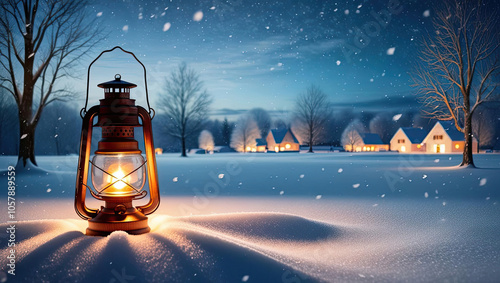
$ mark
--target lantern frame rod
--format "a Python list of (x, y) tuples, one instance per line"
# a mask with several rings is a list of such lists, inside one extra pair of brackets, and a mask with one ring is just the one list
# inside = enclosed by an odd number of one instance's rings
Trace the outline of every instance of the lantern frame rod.
[(81, 109), (80, 114), (82, 120), (87, 112), (88, 101), (89, 95), (89, 88), (91, 68), (94, 63), (105, 53), (108, 53), (113, 51), (117, 49), (119, 49), (125, 53), (132, 55), (136, 60), (142, 67), (144, 71), (144, 80), (145, 84), (146, 100), (148, 109), (148, 113), (152, 121), (155, 115), (155, 111), (154, 109), (150, 107), (148, 91), (147, 80), (147, 73), (145, 65), (139, 60), (133, 52), (125, 50), (121, 47), (120, 46), (116, 46), (111, 49), (102, 51), (99, 56), (96, 57), (91, 63), (88, 68), (87, 78), (87, 82), (86, 95), (85, 104), (84, 108)]

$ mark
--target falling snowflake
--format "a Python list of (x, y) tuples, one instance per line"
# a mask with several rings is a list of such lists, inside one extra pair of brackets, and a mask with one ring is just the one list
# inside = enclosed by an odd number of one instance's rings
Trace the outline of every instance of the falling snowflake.
[(51, 188), (49, 188), (46, 190), (48, 194), (49, 193), (51, 192)]
[(141, 13), (138, 14), (138, 19), (141, 20), (143, 19), (143, 14)]
[(306, 175), (302, 174), (300, 176), (301, 179), (305, 177), (304, 176)]
[(429, 17), (430, 15), (430, 10), (426, 10), (423, 12), (423, 16), (425, 17)]
[(486, 178), (482, 178), (481, 180), (480, 178), (479, 186), (483, 186), (487, 183), (487, 179)]
[(396, 122), (397, 121), (402, 117), (402, 114), (397, 114), (393, 116), (392, 120)]
[(101, 17), (103, 13), (104, 12), (98, 12), (96, 16), (99, 17)]
[(171, 180), (174, 182), (178, 182), (178, 177), (175, 177)]
[(385, 194), (383, 194), (382, 193), (381, 198), (384, 198), (385, 196)]
[(322, 198), (322, 195), (318, 195), (314, 198), (316, 198), (316, 200), (318, 200)]
[(219, 174), (218, 177), (219, 179), (223, 179), (224, 178), (224, 174)]
[(124, 32), (127, 32), (129, 28), (129, 26), (128, 25), (124, 25), (122, 29)]
[(283, 195), (284, 193), (284, 191), (280, 191), (280, 195)]
[(23, 139), (27, 137), (27, 134), (23, 134), (20, 139)]
[(434, 161), (435, 163), (439, 163), (440, 161), (440, 159), (435, 159)]
[(341, 63), (341, 61), (339, 60), (338, 61), (337, 59), (336, 64), (338, 67)]
[(428, 192), (425, 192), (424, 195), (425, 198), (428, 198), (429, 196)]
[(347, 9), (344, 11), (345, 15), (349, 15), (349, 13), (350, 13), (348, 9)]
[(249, 278), (249, 275), (244, 275), (241, 280), (243, 282), (247, 282)]
[(426, 179), (427, 177), (428, 176), (424, 174), (422, 178), (422, 179)]
[(343, 168), (339, 168), (338, 171), (338, 173), (342, 173), (343, 172)]
[(171, 28), (171, 24), (172, 23), (168, 22), (164, 24), (163, 29), (164, 32), (169, 30)]
[(203, 15), (204, 16), (202, 11), (200, 11), (196, 12), (193, 16), (193, 20), (197, 22), (201, 21), (203, 19)]
[(358, 183), (354, 184), (352, 186), (353, 188), (357, 188), (361, 185)]
[(394, 47), (390, 47), (392, 48), (387, 49), (387, 55), (393, 55), (395, 51), (396, 48)]

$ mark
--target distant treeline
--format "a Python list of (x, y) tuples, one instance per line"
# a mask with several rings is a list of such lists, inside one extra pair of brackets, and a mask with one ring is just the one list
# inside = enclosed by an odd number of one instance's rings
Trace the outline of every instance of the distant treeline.
[[(422, 127), (429, 130), (434, 125), (435, 121), (424, 118), (416, 111), (409, 111), (401, 113), (393, 112), (371, 112), (363, 111), (358, 113), (351, 109), (334, 111), (329, 118), (324, 133), (317, 144), (324, 145), (341, 146), (341, 140), (342, 132), (351, 121), (358, 119), (366, 126), (367, 131), (378, 131), (384, 143), (389, 143), (390, 139), (399, 127)], [(57, 155), (78, 154), (81, 129), (81, 119), (79, 115), (79, 110), (67, 103), (55, 102), (45, 108), (36, 131), (35, 154), (40, 155)], [(2, 95), (0, 99), (0, 155), (18, 155), (19, 124), (17, 109), (11, 96)], [(179, 140), (168, 133), (165, 125), (171, 120), (167, 116), (161, 113), (161, 109), (156, 109), (158, 114), (153, 120), (153, 130), (155, 147), (160, 147), (165, 152), (180, 152), (181, 146)], [(226, 120), (207, 120), (202, 130), (207, 130), (212, 133), (215, 145), (229, 146), (231, 135), (235, 122)], [(480, 144), (482, 148), (491, 148), (497, 143), (500, 135), (500, 105), (492, 103), (475, 114), (478, 118), (483, 112), (488, 116), (487, 123), (494, 124), (494, 133), (489, 133), (493, 138)], [(293, 121), (288, 121), (275, 117), (271, 122), (270, 128), (293, 128)], [(187, 148), (198, 148), (198, 140), (199, 132), (187, 139)], [(93, 147), (95, 148), (100, 137), (100, 128), (94, 128)], [(142, 131), (137, 127), (136, 138), (142, 145)]]

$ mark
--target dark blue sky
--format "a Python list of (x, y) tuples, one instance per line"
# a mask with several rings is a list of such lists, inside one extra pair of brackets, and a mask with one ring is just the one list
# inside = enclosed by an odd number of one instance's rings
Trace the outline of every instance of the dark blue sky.
[[(183, 1), (140, 1), (126, 0), (122, 1), (102, 1), (91, 8), (109, 34), (98, 48), (103, 50), (118, 45), (137, 54), (148, 69), (149, 89), (153, 104), (161, 93), (165, 78), (182, 60), (198, 71), (208, 91), (214, 98), (213, 113), (222, 115), (256, 107), (285, 113), (293, 108), (295, 97), (310, 85), (315, 84), (328, 94), (334, 104), (345, 106), (363, 105), (369, 108), (373, 101), (383, 106), (385, 100), (396, 100), (386, 105), (403, 105), (414, 100), (409, 73), (411, 71), (420, 40), (432, 27), (431, 22), (434, 15), (434, 1), (397, 1), (393, 0), (373, 1), (246, 1), (241, 0)], [(134, 92), (139, 97), (143, 96), (141, 69), (126, 56), (117, 53), (105, 57), (96, 64), (91, 82), (94, 87), (99, 82), (112, 80), (114, 73), (121, 73), (123, 79), (140, 85)], [(94, 88), (91, 98), (96, 101), (101, 95), (100, 90)]]

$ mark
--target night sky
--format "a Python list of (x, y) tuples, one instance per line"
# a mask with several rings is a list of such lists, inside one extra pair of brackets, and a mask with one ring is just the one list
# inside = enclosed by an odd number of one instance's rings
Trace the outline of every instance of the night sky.
[[(397, 1), (393, 0), (375, 1), (264, 1), (223, 0), (201, 1), (140, 1), (127, 0), (123, 1), (105, 1), (90, 8), (108, 35), (89, 57), (83, 60), (82, 75), (86, 74), (85, 68), (100, 51), (118, 45), (135, 53), (148, 69), (148, 84), (153, 107), (157, 97), (161, 95), (165, 77), (183, 61), (198, 72), (208, 91), (213, 97), (212, 113), (214, 117), (236, 114), (255, 107), (261, 107), (274, 113), (286, 113), (293, 109), (295, 97), (312, 84), (319, 86), (337, 107), (361, 107), (365, 109), (372, 107), (414, 107), (414, 97), (409, 74), (412, 70), (421, 39), (432, 29), (432, 20), (436, 1)], [(140, 85), (133, 91), (139, 103), (143, 103), (142, 69), (127, 55), (112, 53), (96, 63), (91, 78), (92, 93), (91, 98), (95, 103), (103, 93), (94, 86), (98, 83), (111, 80), (115, 73), (122, 73), (122, 79)], [(85, 79), (78, 83), (84, 88)]]

